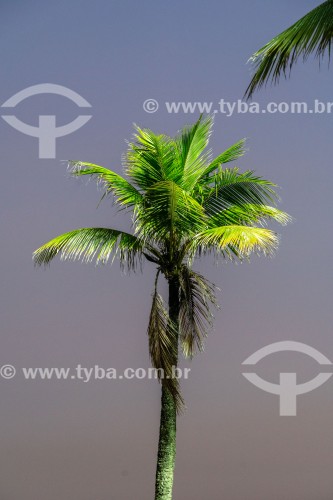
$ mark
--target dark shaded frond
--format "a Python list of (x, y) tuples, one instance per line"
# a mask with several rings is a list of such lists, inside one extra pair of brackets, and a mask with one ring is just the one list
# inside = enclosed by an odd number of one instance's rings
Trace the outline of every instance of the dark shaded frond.
[(178, 413), (183, 409), (184, 402), (180, 392), (179, 383), (173, 372), (173, 368), (177, 366), (178, 338), (177, 326), (173, 324), (165, 307), (163, 299), (157, 290), (157, 286), (158, 272), (156, 277), (151, 310), (150, 314), (148, 327), (149, 351), (153, 367), (157, 370), (157, 374), (162, 384), (167, 387), (174, 399)]
[(201, 275), (188, 268), (186, 265), (182, 265), (179, 276), (180, 290), (180, 310), (179, 317), (180, 339), (184, 355), (191, 358), (195, 353), (196, 349), (203, 351), (203, 341), (207, 334), (207, 329), (212, 326), (213, 316), (210, 309), (211, 304), (217, 307), (216, 298), (214, 292), (214, 285), (209, 282)]
[(271, 182), (256, 176), (251, 170), (240, 174), (238, 168), (220, 170), (219, 173), (213, 176), (213, 181), (215, 185), (208, 190), (205, 194), (205, 198), (203, 206), (207, 215), (211, 217), (232, 205), (242, 205), (246, 204), (265, 205), (268, 203), (274, 203), (277, 196), (273, 188), (276, 185)]

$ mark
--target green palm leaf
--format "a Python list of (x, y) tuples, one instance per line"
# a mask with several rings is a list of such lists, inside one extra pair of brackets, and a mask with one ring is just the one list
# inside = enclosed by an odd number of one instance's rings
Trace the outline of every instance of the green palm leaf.
[(164, 241), (170, 237), (180, 239), (186, 235), (193, 234), (202, 227), (205, 217), (203, 207), (185, 191), (172, 181), (167, 180), (155, 183), (151, 188), (147, 189), (144, 199), (144, 204), (142, 210), (139, 210), (137, 216), (138, 234), (155, 238), (160, 241)]
[(116, 256), (118, 256), (122, 266), (126, 266), (130, 269), (134, 269), (138, 260), (142, 255), (143, 249), (142, 242), (136, 237), (130, 234), (118, 230), (106, 228), (81, 228), (63, 234), (53, 239), (39, 248), (33, 254), (34, 263), (39, 266), (49, 264), (59, 253), (61, 260), (80, 260), (84, 262), (91, 262), (94, 260), (98, 263), (106, 264), (111, 257), (112, 263)]
[(208, 144), (210, 135), (212, 131), (213, 118), (209, 116), (205, 117), (205, 118), (201, 115), (196, 123), (191, 126), (184, 127), (176, 138), (175, 142), (177, 147), (176, 162), (182, 172), (181, 187), (188, 192), (191, 192), (197, 181), (205, 170), (210, 155), (205, 150)]
[(254, 175), (252, 171), (247, 171), (240, 174), (238, 168), (221, 170), (212, 179), (214, 186), (205, 192), (205, 197), (203, 204), (205, 211), (210, 217), (214, 216), (232, 205), (242, 205), (246, 204), (255, 205), (264, 205), (275, 201), (276, 194), (273, 188), (275, 185), (271, 182)]
[(105, 190), (104, 196), (113, 193), (116, 197), (116, 202), (122, 206), (133, 207), (140, 203), (142, 199), (142, 195), (136, 188), (120, 175), (104, 167), (87, 162), (71, 161), (69, 163), (69, 169), (72, 175), (78, 177), (85, 176), (89, 176), (96, 179), (101, 184)]
[(290, 71), (300, 57), (306, 58), (313, 52), (317, 58), (323, 58), (326, 52), (330, 58), (333, 35), (333, 0), (327, 0), (304, 16), (290, 27), (274, 38), (254, 54), (250, 59), (255, 69), (255, 73), (246, 91), (245, 96), (249, 99), (256, 90), (271, 80), (274, 84), (277, 83), (282, 75), (286, 76), (288, 71)]
[(223, 152), (219, 155), (207, 166), (202, 175), (205, 185), (212, 181), (210, 177), (206, 177), (222, 165), (236, 160), (242, 157), (245, 153), (245, 145), (246, 139), (242, 139), (237, 142)]
[(231, 205), (220, 211), (209, 219), (209, 227), (215, 227), (225, 225), (249, 225), (258, 224), (265, 225), (269, 219), (274, 220), (283, 225), (285, 225), (289, 222), (291, 222), (291, 217), (284, 212), (276, 208), (267, 205), (246, 203), (248, 204)]
[(235, 256), (241, 259), (249, 257), (251, 253), (255, 252), (267, 255), (271, 255), (277, 247), (278, 243), (278, 236), (270, 229), (247, 226), (228, 225), (219, 227), (210, 228), (195, 236), (192, 245), (195, 250), (199, 245), (201, 250), (216, 250), (231, 258)]
[(129, 143), (129, 149), (124, 158), (124, 162), (126, 173), (133, 182), (142, 190), (147, 190), (156, 183), (168, 179), (177, 182), (181, 176), (181, 172), (175, 168), (175, 164), (174, 160), (175, 154), (175, 145), (173, 140), (165, 135), (157, 135), (148, 129), (142, 129), (136, 126), (135, 142)]

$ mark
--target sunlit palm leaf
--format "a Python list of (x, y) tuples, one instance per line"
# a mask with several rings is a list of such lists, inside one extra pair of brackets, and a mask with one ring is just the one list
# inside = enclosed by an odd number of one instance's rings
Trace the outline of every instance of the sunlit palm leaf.
[(191, 192), (197, 181), (205, 170), (209, 156), (209, 152), (205, 152), (212, 129), (213, 121), (212, 117), (208, 116), (204, 118), (201, 115), (197, 122), (192, 126), (184, 127), (176, 138), (177, 152), (175, 161), (181, 168), (183, 174), (181, 182), (181, 187), (188, 192)]
[(124, 206), (132, 207), (140, 203), (142, 199), (142, 194), (131, 184), (121, 176), (114, 172), (101, 166), (86, 162), (71, 161), (69, 164), (69, 169), (72, 174), (77, 177), (85, 176), (89, 176), (96, 179), (103, 187), (106, 195), (110, 193), (115, 194), (117, 203)]
[(122, 231), (106, 228), (83, 228), (65, 233), (53, 239), (36, 250), (33, 254), (33, 258), (36, 265), (46, 265), (50, 263), (56, 255), (60, 255), (61, 260), (80, 260), (84, 262), (91, 262), (95, 260), (96, 264), (101, 263), (106, 264), (111, 257), (112, 262), (116, 256), (119, 257), (121, 264), (125, 265), (129, 268), (135, 268), (136, 260), (141, 257), (143, 249), (142, 244), (138, 238)]
[(284, 225), (291, 221), (291, 217), (287, 214), (274, 207), (258, 204), (247, 204), (232, 205), (213, 216), (209, 219), (209, 227), (213, 227), (225, 225), (249, 225), (258, 224), (265, 225), (269, 219), (274, 220), (283, 225)]
[(137, 132), (134, 137), (136, 142), (129, 144), (129, 149), (127, 153), (124, 157), (124, 162), (126, 173), (135, 184), (141, 189), (145, 190), (150, 188), (156, 183), (167, 179), (177, 181), (181, 176), (181, 172), (177, 170), (174, 162), (175, 152), (175, 145), (172, 139), (164, 135), (157, 135), (148, 129), (143, 129), (136, 127)]
[(245, 226), (228, 225), (209, 229), (195, 236), (193, 243), (194, 246), (199, 244), (203, 250), (215, 249), (226, 253), (230, 257), (235, 254), (240, 258), (248, 257), (252, 252), (261, 253), (268, 255), (272, 254), (278, 245), (278, 236), (270, 229)]

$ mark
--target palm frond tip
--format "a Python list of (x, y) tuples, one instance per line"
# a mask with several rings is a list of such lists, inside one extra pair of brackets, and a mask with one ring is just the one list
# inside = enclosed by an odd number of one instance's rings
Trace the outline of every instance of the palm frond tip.
[(274, 38), (255, 53), (249, 60), (255, 71), (254, 75), (245, 93), (246, 98), (251, 98), (254, 92), (270, 81), (274, 84), (278, 82), (281, 76), (287, 76), (300, 57), (307, 59), (312, 52), (319, 60), (327, 53), (330, 60), (333, 35), (333, 0), (327, 0), (304, 16), (294, 24)]

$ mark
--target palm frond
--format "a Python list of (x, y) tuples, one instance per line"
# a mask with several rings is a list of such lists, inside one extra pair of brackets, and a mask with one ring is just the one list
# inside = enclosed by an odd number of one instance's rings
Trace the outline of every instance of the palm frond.
[(177, 148), (176, 161), (183, 173), (181, 183), (181, 187), (188, 192), (191, 192), (197, 181), (205, 170), (210, 153), (205, 151), (208, 144), (212, 129), (213, 122), (213, 118), (209, 116), (205, 117), (201, 115), (197, 121), (193, 125), (182, 128), (175, 140)]
[(184, 401), (180, 392), (178, 379), (174, 376), (173, 369), (177, 364), (178, 348), (178, 333), (176, 325), (173, 324), (165, 307), (163, 299), (157, 290), (157, 284), (159, 272), (158, 270), (155, 281), (155, 286), (152, 299), (152, 304), (147, 331), (149, 344), (149, 351), (152, 364), (157, 371), (158, 377), (163, 385), (167, 387), (175, 401), (178, 413), (183, 409)]
[(195, 272), (187, 266), (183, 265), (180, 271), (179, 277), (180, 289), (180, 305), (179, 320), (180, 340), (185, 357), (192, 358), (196, 350), (203, 351), (203, 341), (207, 334), (207, 329), (212, 326), (213, 317), (210, 307), (211, 304), (217, 307), (216, 297), (214, 291), (215, 287), (200, 274)]
[(154, 184), (151, 188), (147, 189), (142, 210), (139, 210), (137, 216), (137, 230), (139, 235), (144, 237), (148, 236), (154, 239), (165, 241), (169, 237), (173, 238), (175, 237), (180, 238), (185, 235), (194, 234), (198, 229), (202, 227), (205, 216), (202, 206), (194, 199), (176, 184), (172, 181), (166, 180)]
[(223, 152), (214, 159), (210, 163), (202, 174), (202, 178), (204, 179), (206, 185), (211, 179), (206, 177), (219, 167), (224, 164), (234, 161), (242, 157), (245, 153), (245, 147), (246, 139), (241, 139)]
[(94, 260), (98, 263), (106, 264), (111, 259), (112, 263), (115, 257), (119, 257), (121, 266), (130, 269), (134, 269), (141, 258), (144, 249), (141, 241), (136, 237), (128, 233), (114, 229), (104, 228), (81, 228), (63, 234), (53, 239), (34, 251), (33, 256), (33, 260), (37, 266), (48, 265), (59, 253), (61, 260), (80, 260), (83, 262), (91, 262)]
[(236, 168), (220, 170), (213, 178), (212, 181), (215, 185), (205, 192), (205, 198), (203, 202), (203, 206), (207, 215), (211, 217), (224, 210), (232, 205), (238, 205), (242, 206), (245, 204), (266, 205), (268, 203), (274, 203), (277, 196), (274, 190), (275, 184), (271, 182), (254, 175), (253, 171), (247, 171), (243, 173), (239, 173), (239, 169), (235, 167)]
[(135, 142), (129, 143), (129, 148), (127, 153), (124, 157), (124, 165), (126, 173), (135, 184), (142, 190), (147, 190), (156, 183), (168, 179), (177, 182), (181, 176), (181, 172), (177, 171), (174, 161), (175, 151), (175, 145), (173, 140), (169, 137), (163, 134), (157, 135), (148, 129), (142, 129), (136, 126), (136, 133), (134, 136)]
[(254, 252), (258, 254), (271, 255), (278, 246), (278, 237), (276, 233), (268, 229), (248, 226), (229, 225), (218, 227), (210, 228), (195, 236), (192, 245), (193, 249), (200, 247), (201, 251), (211, 250), (221, 252), (230, 258), (236, 257), (240, 259), (247, 258)]
[(84, 176), (89, 176), (96, 179), (101, 184), (105, 191), (105, 196), (111, 193), (116, 196), (116, 201), (120, 206), (134, 207), (141, 203), (142, 195), (135, 187), (120, 175), (108, 169), (98, 165), (86, 162), (78, 161), (69, 161), (69, 170), (73, 176), (79, 177)]
[(245, 98), (250, 98), (254, 92), (265, 84), (270, 80), (275, 84), (279, 81), (281, 75), (287, 77), (287, 71), (290, 71), (300, 57), (306, 58), (312, 53), (320, 59), (327, 53), (330, 59), (333, 36), (333, 0), (327, 0), (311, 11), (283, 32), (274, 38), (249, 58), (255, 69), (255, 73), (245, 93)]
[(265, 225), (268, 220), (274, 220), (283, 225), (285, 225), (293, 219), (286, 213), (274, 207), (258, 204), (248, 204), (231, 205), (217, 213), (208, 220), (209, 228), (226, 225), (251, 225), (256, 224)]

